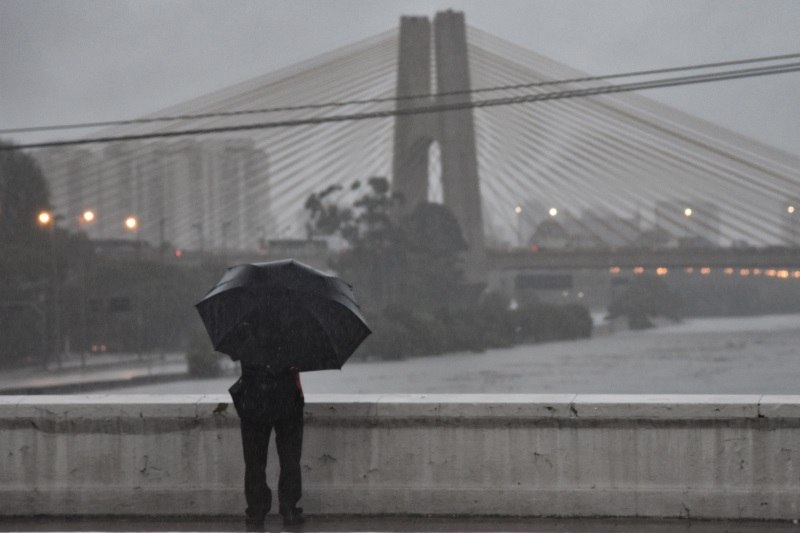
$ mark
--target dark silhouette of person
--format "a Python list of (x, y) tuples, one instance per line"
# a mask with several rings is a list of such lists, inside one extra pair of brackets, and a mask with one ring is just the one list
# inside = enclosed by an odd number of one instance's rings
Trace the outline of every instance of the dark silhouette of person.
[(291, 368), (274, 369), (268, 364), (246, 358), (241, 361), (242, 375), (229, 390), (240, 421), (245, 469), (246, 524), (249, 530), (261, 530), (272, 505), (272, 493), (266, 481), (267, 454), (270, 435), (274, 427), (276, 445), (280, 466), (278, 485), (279, 511), (283, 518), (284, 525), (297, 525), (304, 522), (301, 508), (297, 506), (302, 494), (301, 468), (300, 464), (303, 436), (303, 416), (304, 398), (298, 370)]

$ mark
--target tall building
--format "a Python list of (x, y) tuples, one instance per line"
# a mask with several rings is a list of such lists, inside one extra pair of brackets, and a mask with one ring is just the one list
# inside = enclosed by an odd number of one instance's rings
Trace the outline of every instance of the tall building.
[[(176, 248), (199, 250), (254, 250), (271, 232), (271, 206), (269, 190), (267, 154), (248, 139), (214, 139), (201, 141), (187, 140), (146, 143), (113, 143), (98, 151), (62, 148), (42, 150), (35, 154), (49, 182), (54, 205), (70, 230), (86, 230), (90, 237), (107, 239), (138, 238), (157, 246), (168, 244)], [(97, 217), (91, 225), (79, 225), (78, 217), (85, 209), (93, 210)], [(138, 226), (134, 232), (124, 226), (125, 219), (132, 216), (137, 219)]]
[(60, 216), (59, 224), (71, 231), (78, 231), (87, 228), (82, 226), (81, 215), (86, 210), (96, 210), (102, 197), (103, 179), (95, 172), (101, 162), (98, 155), (89, 150), (61, 147), (38, 150), (33, 154), (43, 173), (47, 179), (52, 203), (56, 213)]

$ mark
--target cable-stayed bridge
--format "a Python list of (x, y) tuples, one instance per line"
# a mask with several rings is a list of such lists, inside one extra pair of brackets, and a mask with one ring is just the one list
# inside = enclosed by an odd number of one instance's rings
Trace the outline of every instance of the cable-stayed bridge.
[[(85, 208), (98, 211), (94, 237), (123, 236), (122, 219), (131, 213), (141, 218), (140, 238), (190, 249), (254, 249), (267, 238), (304, 237), (304, 200), (312, 193), (334, 184), (343, 186), (339, 199), (345, 203), (364, 192), (349, 185), (373, 176), (388, 176), (407, 198), (443, 202), (454, 212), (472, 246), (474, 277), (481, 277), (486, 267), (483, 249), (491, 250), (489, 267), (540, 261), (547, 249), (623, 249), (642, 246), (661, 249), (734, 247), (740, 262), (768, 261), (756, 248), (800, 245), (800, 158), (765, 145), (630, 92), (615, 94), (611, 82), (582, 73), (466, 24), (460, 13), (442, 12), (432, 23), (423, 17), (404, 17), (400, 27), (292, 66), (161, 111), (141, 121), (109, 128), (100, 137), (143, 137), (138, 140), (40, 151), (55, 201), (69, 221)], [(502, 249), (538, 247), (540, 254), (503, 254)], [(595, 96), (557, 99), (551, 95), (583, 92)], [(187, 130), (205, 130), (206, 135), (169, 138)], [(509, 105), (471, 105), (507, 97)], [(676, 252), (660, 254), (659, 261), (686, 256)]]

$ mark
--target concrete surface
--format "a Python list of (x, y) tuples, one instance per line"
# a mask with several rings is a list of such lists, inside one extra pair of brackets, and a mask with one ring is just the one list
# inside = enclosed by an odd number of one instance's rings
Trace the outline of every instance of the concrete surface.
[[(310, 395), (306, 408), (306, 438), (304, 444), (304, 507), (309, 514), (388, 515), (418, 514), (595, 517), (600, 516), (796, 520), (800, 515), (800, 396), (454, 395)], [(208, 516), (234, 513), (243, 508), (242, 487), (243, 473), (238, 422), (226, 395), (120, 396), (0, 396), (0, 469), (4, 474), (0, 492), (0, 515), (171, 515)], [(275, 455), (270, 460), (270, 480), (276, 480)]]
[[(307, 523), (293, 531), (314, 532), (477, 532), (584, 533), (737, 533), (796, 532), (799, 528), (796, 522), (786, 521), (751, 521), (620, 518), (586, 518), (580, 519), (556, 518), (460, 517), (379, 516), (310, 516)], [(35, 518), (0, 518), (0, 531), (151, 531), (155, 532), (174, 531), (246, 531), (240, 517), (211, 517), (203, 519), (168, 518), (150, 519), (139, 517), (54, 518), (39, 517)], [(277, 532), (286, 530), (276, 516), (269, 516), (264, 531)]]

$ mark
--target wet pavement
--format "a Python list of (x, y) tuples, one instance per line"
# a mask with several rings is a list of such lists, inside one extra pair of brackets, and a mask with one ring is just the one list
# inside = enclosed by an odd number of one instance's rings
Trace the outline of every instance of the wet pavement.
[[(121, 387), (152, 385), (161, 383), (190, 380), (185, 355), (181, 353), (169, 353), (165, 354), (112, 354), (92, 355), (82, 358), (74, 354), (70, 357), (64, 356), (60, 364), (50, 363), (47, 368), (31, 367), (5, 370), (0, 377), (0, 394), (6, 395), (91, 393), (100, 390), (115, 390)], [(221, 369), (224, 375), (238, 374), (238, 368), (232, 361), (221, 359)]]
[[(283, 527), (278, 516), (269, 516), (264, 531), (269, 532), (293, 531), (306, 532), (465, 532), (598, 533), (733, 533), (800, 532), (800, 524), (796, 521), (750, 521), (622, 518), (541, 518), (493, 517), (347, 516), (310, 516), (303, 526), (291, 528)], [(233, 517), (212, 517), (207, 519), (155, 518), (150, 519), (139, 517), (76, 518), (30, 517), (16, 518), (0, 517), (0, 531), (38, 532), (69, 531), (158, 532), (174, 531), (179, 532), (197, 531), (246, 532), (243, 520)]]

